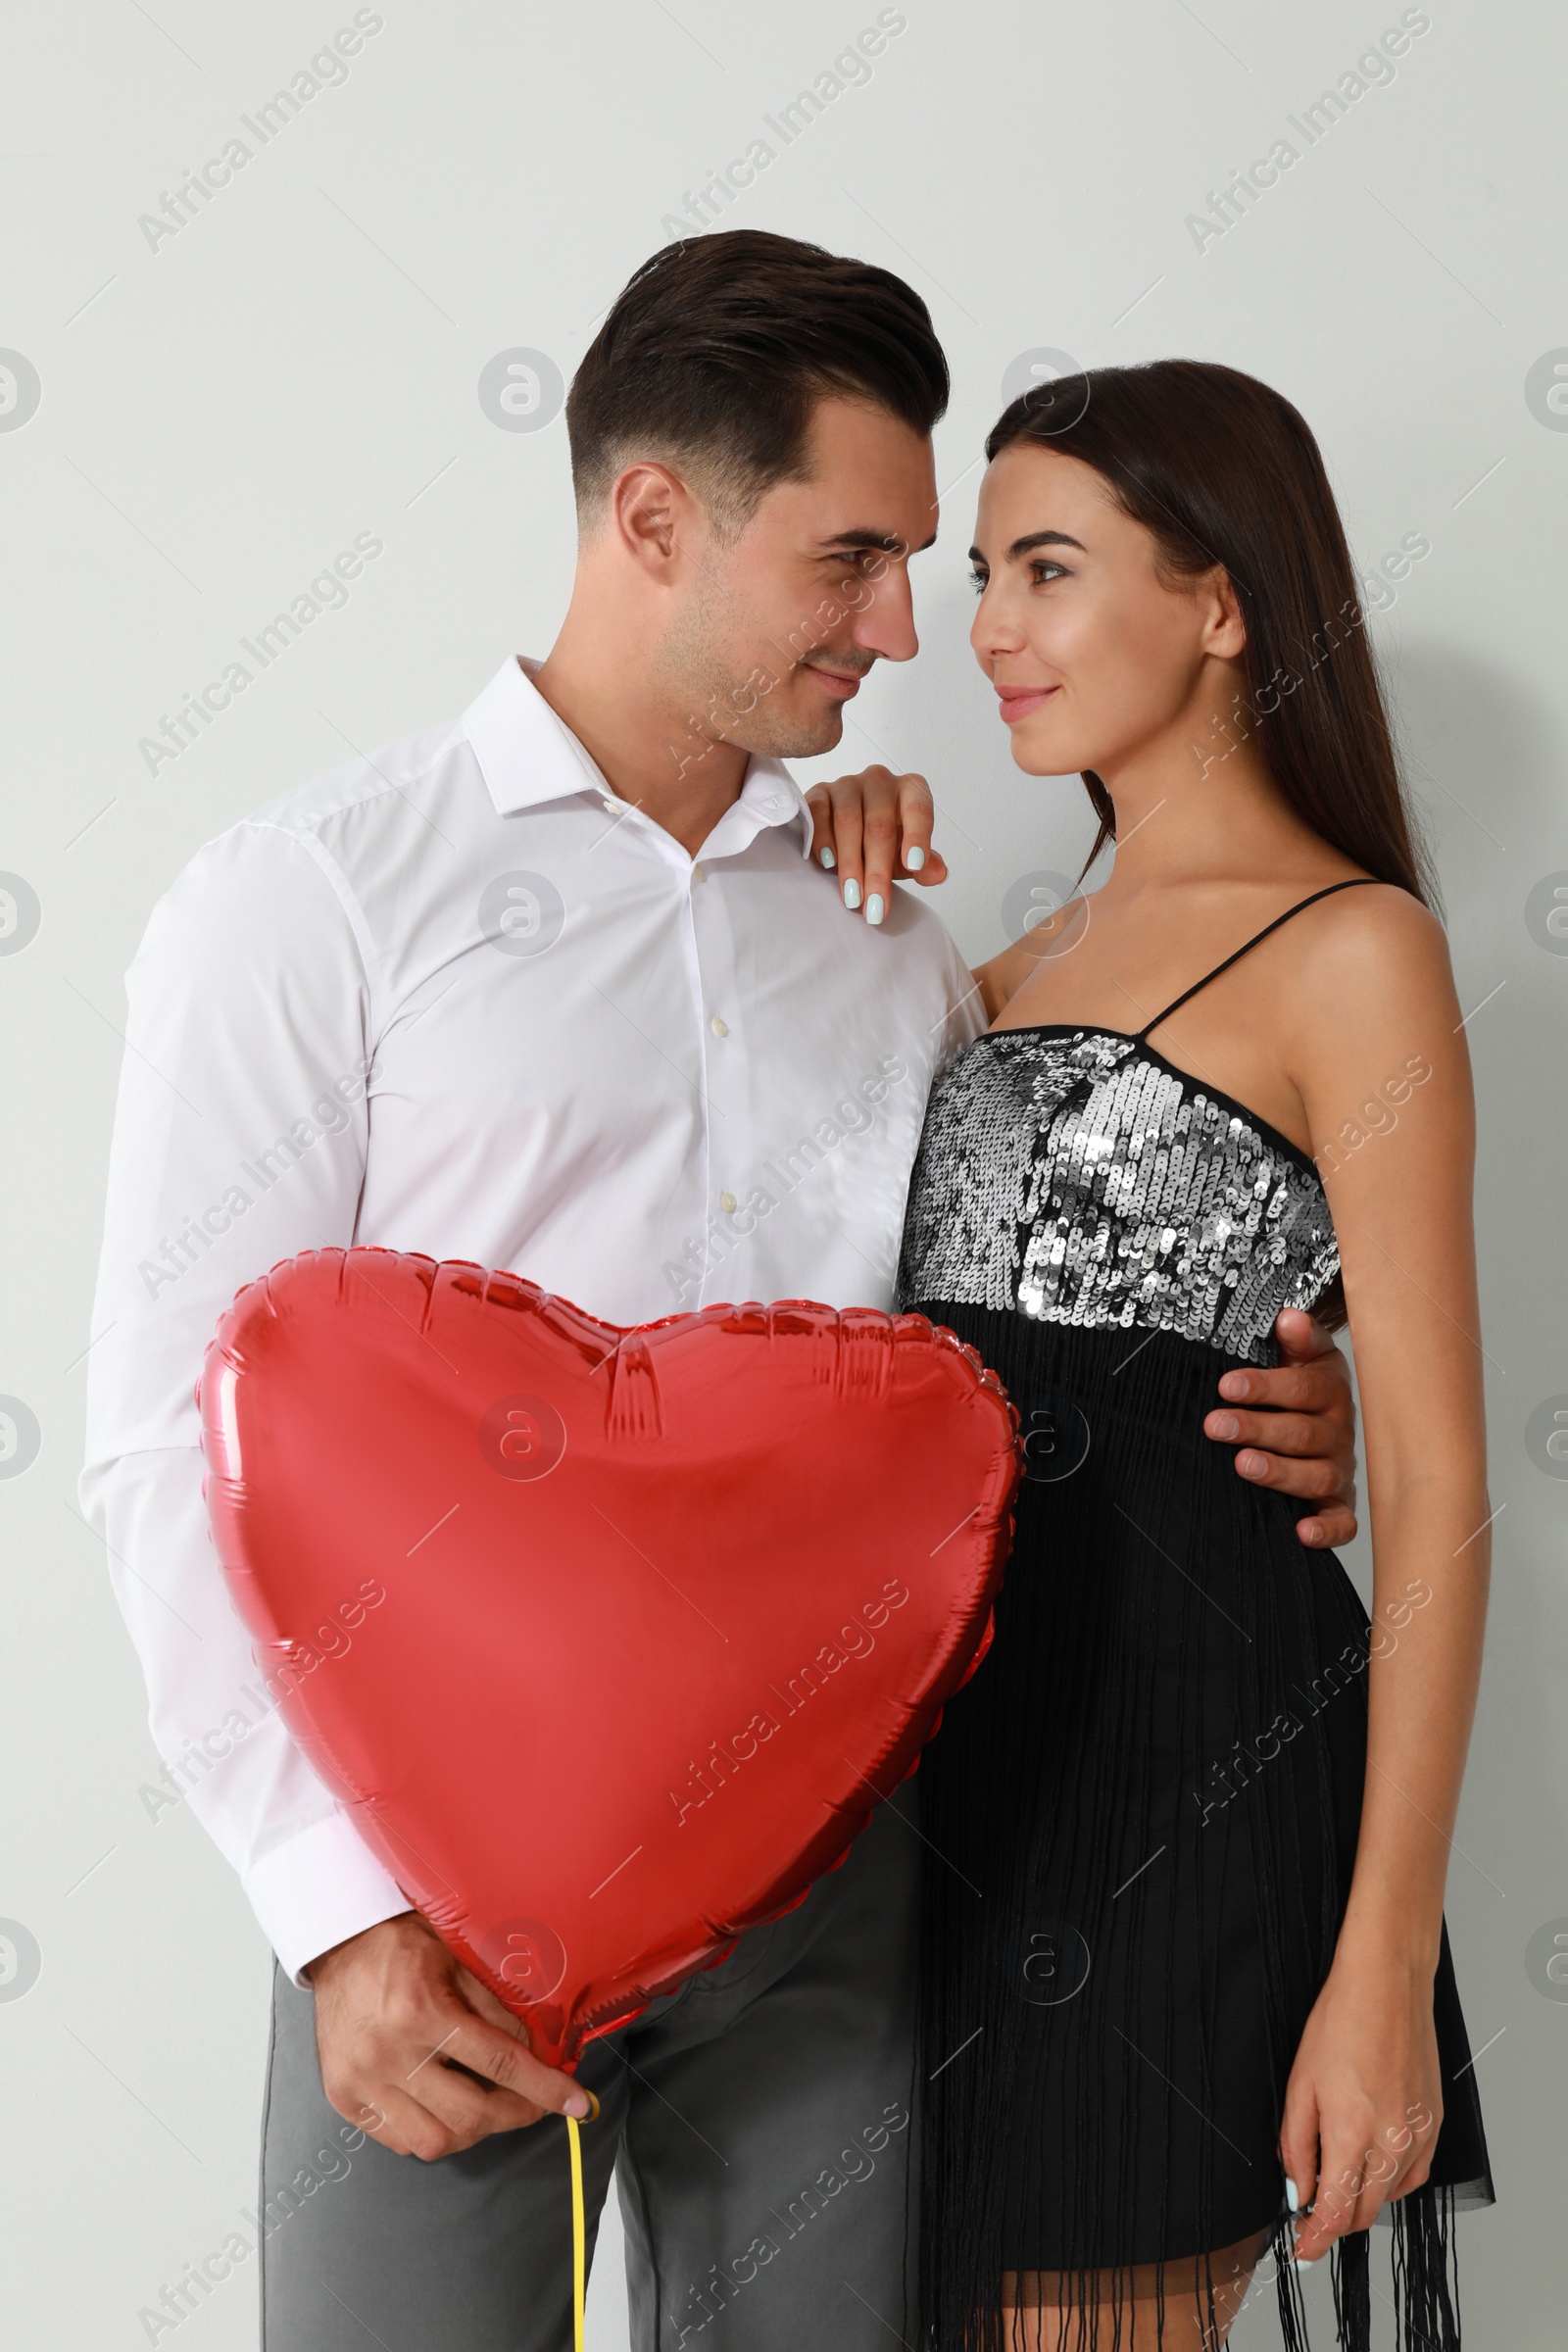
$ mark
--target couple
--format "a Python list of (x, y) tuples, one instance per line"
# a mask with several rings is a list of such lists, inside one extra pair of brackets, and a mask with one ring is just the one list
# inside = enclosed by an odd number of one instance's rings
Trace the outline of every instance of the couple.
[[(1116, 858), (1113, 877), (974, 975), (894, 875), (941, 879), (922, 788), (877, 770), (803, 799), (777, 760), (828, 751), (869, 666), (916, 653), (906, 562), (936, 536), (931, 436), (949, 381), (924, 305), (890, 273), (759, 232), (671, 246), (632, 278), (579, 368), (566, 410), (582, 538), (570, 607), (544, 662), (508, 662), (464, 717), (295, 792), (208, 845), (159, 906), (129, 977), (129, 1040), (112, 1154), (84, 1483), (148, 1676), (166, 1784), (223, 1848), (277, 1956), (263, 2150), (263, 2330), (268, 2352), (556, 2352), (570, 2340), (570, 2217), (559, 2114), (582, 2114), (590, 2216), (617, 2177), (637, 2352), (716, 2346), (1146, 2347), (1218, 2344), (1273, 2237), (1289, 2340), (1304, 2341), (1296, 2268), (1334, 2246), (1341, 2341), (1368, 2343), (1367, 2223), (1396, 2198), (1404, 2344), (1455, 2344), (1446, 2235), (1455, 2192), (1491, 2193), (1442, 1916), (1445, 1864), (1479, 1660), (1487, 1543), (1469, 1228), (1469, 1087), (1442, 935), (1425, 906), (1345, 545), (1314, 443), (1293, 409), (1250, 378), (1195, 364), (1095, 373), (1069, 405), (1016, 403), (992, 433), (975, 538), (976, 648), (1028, 773), (1082, 772)], [(558, 2074), (407, 1905), (265, 1704), (206, 1534), (192, 1381), (237, 1287), (294, 1250), (353, 1241), (509, 1267), (619, 1323), (730, 1298), (900, 1305), (951, 1324), (1001, 1373), (1020, 1410), (1029, 1463), (995, 1645), (909, 1783), (805, 1903)], [(1312, 1308), (1351, 1318), (1368, 1431), (1377, 1566), (1372, 1626), (1328, 1546), (1351, 1535), (1348, 1384)], [(1374, 1091), (1410, 1107), (1365, 1143), (1355, 1113)], [(591, 1728), (599, 1626), (583, 1624), (578, 1691)], [(841, 1134), (845, 1098), (877, 1103), (870, 1128)], [(172, 2328), (203, 2289), (195, 2273), (168, 2295)]]

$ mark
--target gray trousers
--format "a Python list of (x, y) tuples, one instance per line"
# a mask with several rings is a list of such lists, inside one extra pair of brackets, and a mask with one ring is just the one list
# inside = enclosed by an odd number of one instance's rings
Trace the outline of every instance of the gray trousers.
[[(602, 2101), (602, 2118), (581, 2128), (590, 2253), (612, 2172), (625, 2226), (633, 2352), (887, 2352), (912, 2335), (912, 1987), (919, 1846), (911, 1783), (878, 1812), (844, 1863), (784, 1919), (747, 1934), (727, 1960), (586, 2050), (578, 2077)], [(276, 1973), (263, 2144), (263, 2345), (268, 2352), (571, 2352), (571, 2230), (566, 2127), (555, 2117), (429, 2164), (398, 2156), (357, 2133), (325, 2101), (315, 2045), (313, 1997)]]

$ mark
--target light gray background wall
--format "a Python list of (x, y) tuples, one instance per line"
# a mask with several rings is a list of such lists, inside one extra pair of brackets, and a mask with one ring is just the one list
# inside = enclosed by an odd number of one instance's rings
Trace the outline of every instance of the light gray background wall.
[[(300, 109), (179, 233), (150, 241), (138, 221), (356, 16), (350, 0), (276, 0), (242, 12), (190, 0), (91, 0), (11, 14), (0, 152), (10, 250), (0, 313), (6, 734), (0, 929), (6, 1141), (0, 1390), (31, 1411), (0, 1424), (6, 1831), (1, 1895), (0, 2035), (6, 2340), (104, 2352), (146, 2341), (137, 2311), (252, 2202), (268, 1955), (226, 1871), (183, 1812), (149, 1821), (137, 1790), (155, 1769), (137, 1672), (74, 1498), (89, 1305), (127, 963), (153, 901), (200, 842), (297, 780), (461, 709), (510, 650), (547, 647), (571, 577), (572, 523), (562, 419), (503, 430), (478, 397), (485, 365), (520, 347), (570, 373), (607, 303), (700, 183), (761, 136), (778, 152), (724, 218), (800, 233), (905, 270), (931, 303), (958, 387), (939, 443), (944, 543), (914, 568), (925, 649), (913, 669), (879, 675), (853, 709), (845, 752), (929, 771), (955, 874), (942, 909), (974, 957), (1001, 945), (1003, 900), (1021, 875), (1074, 869), (1087, 838), (1080, 788), (1018, 778), (967, 651), (963, 568), (982, 436), (1019, 356), (1046, 348), (1089, 365), (1185, 352), (1251, 368), (1297, 400), (1320, 434), (1364, 570), (1416, 532), (1431, 542), (1374, 626), (1440, 857), (1481, 1100), (1480, 1229), (1499, 1547), (1488, 1675), (1450, 1884), (1450, 1914), (1503, 2201), (1463, 2233), (1473, 2341), (1509, 2352), (1561, 2343), (1568, 1982), (1553, 1982), (1551, 1936), (1568, 1932), (1565, 1516), (1568, 1394), (1561, 1261), (1568, 879), (1561, 514), (1568, 441), (1562, 13), (1545, 0), (1435, 0), (1401, 59), (1309, 145), (1290, 124), (1401, 19), (1397, 0), (1116, 0), (1101, 7), (911, 0), (873, 69), (787, 146), (765, 124), (877, 19), (875, 0), (537, 6), (389, 0), (343, 79)], [(198, 741), (151, 772), (139, 743), (362, 531), (385, 553)], [(1283, 136), (1300, 155), (1241, 220), (1202, 239), (1187, 217)], [(254, 2342), (254, 2262), (178, 2331), (194, 2352)], [(625, 2342), (612, 2237), (593, 2296), (598, 2352)], [(1270, 2344), (1267, 2314), (1248, 2314), (1237, 2342)]]

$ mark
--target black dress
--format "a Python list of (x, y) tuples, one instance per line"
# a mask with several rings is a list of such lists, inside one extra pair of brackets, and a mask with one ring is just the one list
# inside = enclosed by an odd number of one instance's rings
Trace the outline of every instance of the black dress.
[[(928, 1860), (923, 1969), (923, 2263), (926, 2340), (943, 2352), (985, 2352), (1002, 2342), (1002, 2273), (1079, 2273), (1081, 2300), (1135, 2292), (1133, 2266), (1165, 2266), (1275, 2230), (1275, 2253), (1289, 2254), (1278, 2138), (1287, 2080), (1306, 2019), (1330, 1966), (1354, 1861), (1365, 1756), (1369, 1618), (1338, 1558), (1298, 1542), (1298, 1504), (1247, 1484), (1201, 1427), (1224, 1370), (1277, 1360), (1271, 1329), (1282, 1307), (1311, 1307), (1339, 1271), (1333, 1224), (1314, 1164), (1267, 1122), (1165, 1060), (1148, 1041), (1174, 1004), (1137, 1035), (1063, 1025), (990, 1032), (963, 1054), (934, 1090), (911, 1184), (898, 1303), (954, 1329), (1000, 1374), (1020, 1413), (1028, 1464), (991, 1654), (950, 1709), (919, 1772)], [(1447, 2352), (1459, 2342), (1450, 2272), (1452, 2206), (1493, 2194), (1475, 2082), (1446, 1937), (1434, 2002), (1446, 2099), (1431, 2184), (1393, 2207), (1400, 2346)], [(1335, 2251), (1340, 2341), (1369, 2346), (1370, 2282), (1364, 2231)], [(1297, 2273), (1280, 2262), (1281, 2316), (1288, 2345), (1306, 2343)], [(1421, 1589), (1395, 1602), (1380, 1647), (1422, 1606)]]

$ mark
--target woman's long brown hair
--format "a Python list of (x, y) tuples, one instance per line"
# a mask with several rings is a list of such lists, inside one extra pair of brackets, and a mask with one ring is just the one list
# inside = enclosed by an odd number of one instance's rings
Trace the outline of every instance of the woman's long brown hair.
[[(986, 442), (987, 459), (1022, 440), (1079, 459), (1103, 475), (1122, 509), (1153, 535), (1162, 572), (1178, 580), (1222, 566), (1234, 584), (1247, 629), (1246, 689), (1232, 726), (1213, 748), (1217, 758), (1243, 736), (1251, 736), (1284, 799), (1314, 832), (1369, 873), (1433, 904), (1431, 867), (1405, 795), (1344, 528), (1315, 438), (1296, 408), (1272, 388), (1242, 372), (1203, 361), (1168, 360), (1138, 367), (1096, 369), (1032, 388), (1003, 414)], [(1116, 832), (1112, 798), (1097, 773), (1082, 776), (1101, 825), (1088, 866)]]

